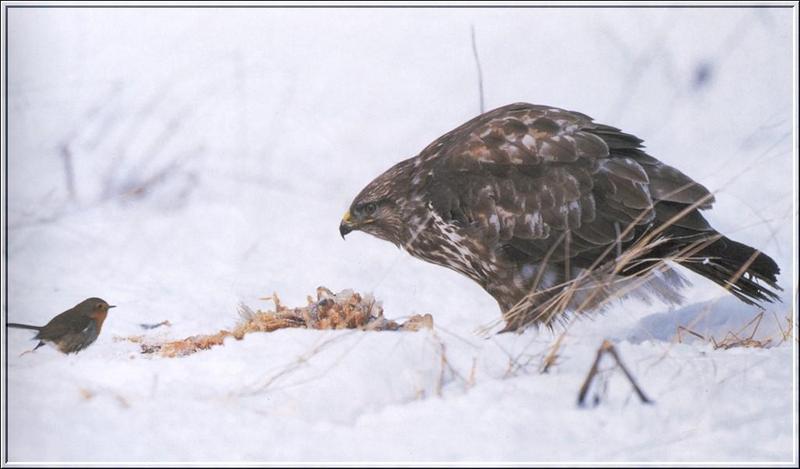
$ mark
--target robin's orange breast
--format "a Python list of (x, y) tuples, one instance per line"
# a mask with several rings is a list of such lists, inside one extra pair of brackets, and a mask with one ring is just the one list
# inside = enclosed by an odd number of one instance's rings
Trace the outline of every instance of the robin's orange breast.
[(96, 324), (96, 328), (98, 335), (107, 316), (108, 312), (107, 310), (103, 311), (97, 311), (91, 314), (90, 318), (94, 320)]

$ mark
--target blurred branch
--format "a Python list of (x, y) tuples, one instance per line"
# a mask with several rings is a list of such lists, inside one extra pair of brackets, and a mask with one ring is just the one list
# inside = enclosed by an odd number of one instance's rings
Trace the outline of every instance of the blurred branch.
[(476, 65), (478, 80), (480, 111), (481, 114), (485, 112), (484, 97), (483, 85), (482, 70), (480, 59), (478, 54), (476, 41), (475, 30), (474, 25), (470, 25), (471, 39), (472, 50)]
[(59, 148), (59, 153), (62, 158), (63, 164), (64, 165), (65, 181), (67, 191), (69, 199), (74, 202), (77, 198), (75, 188), (75, 180), (73, 162), (72, 154), (68, 143), (62, 143)]
[(599, 370), (598, 367), (603, 355), (607, 354), (611, 355), (619, 368), (624, 374), (633, 387), (633, 389), (643, 404), (653, 404), (653, 401), (647, 397), (641, 389), (633, 376), (621, 360), (613, 344), (609, 340), (604, 340), (597, 352), (596, 357), (579, 391), (578, 404), (581, 407), (585, 406), (588, 392), (592, 382), (597, 375)]

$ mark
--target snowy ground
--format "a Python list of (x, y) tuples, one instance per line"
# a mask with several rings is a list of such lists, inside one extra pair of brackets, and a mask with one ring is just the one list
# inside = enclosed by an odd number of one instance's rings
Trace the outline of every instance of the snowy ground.
[[(644, 138), (650, 152), (716, 191), (717, 204), (706, 216), (723, 233), (768, 252), (781, 265), (785, 302), (768, 308), (757, 337), (777, 337), (777, 320), (793, 314), (793, 140), (793, 11), (789, 9), (682, 9), (172, 10), (11, 9), (8, 13), (8, 259), (7, 320), (40, 324), (88, 296), (100, 296), (115, 305), (97, 342), (79, 355), (65, 356), (48, 347), (20, 357), (32, 344), (29, 331), (3, 329), (6, 403), (5, 456), (9, 462), (58, 461), (690, 461), (797, 462), (796, 339), (774, 347), (719, 350), (699, 340), (675, 341), (676, 326), (694, 323), (693, 330), (718, 339), (744, 326), (757, 313), (697, 276), (684, 309), (626, 301), (603, 316), (575, 323), (565, 335), (555, 367), (539, 374), (542, 359), (562, 330), (486, 337), (474, 332), (500, 315), (492, 298), (459, 274), (410, 258), (387, 243), (357, 233), (342, 242), (336, 227), (353, 196), (377, 174), (478, 113), (476, 74), (469, 37), (474, 23), (483, 70), (487, 109), (521, 100), (578, 110)], [(173, 325), (148, 334), (177, 339), (234, 325), (239, 302), (268, 309), (259, 298), (277, 291), (287, 305), (300, 305), (319, 286), (375, 293), (390, 318), (430, 312), (436, 329), (417, 333), (289, 330), (259, 334), (178, 360), (140, 355), (137, 346), (114, 338), (143, 333), (138, 324), (169, 320)], [(605, 360), (595, 408), (576, 407), (578, 390), (603, 339), (610, 339), (655, 405), (641, 405), (620, 372)]]

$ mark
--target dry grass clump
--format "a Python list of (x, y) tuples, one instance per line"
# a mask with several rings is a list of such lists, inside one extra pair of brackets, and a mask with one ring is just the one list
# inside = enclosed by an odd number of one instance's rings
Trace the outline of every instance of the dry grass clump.
[[(785, 322), (781, 322), (775, 315), (779, 330), (777, 334), (771, 337), (755, 338), (757, 332), (764, 316), (764, 312), (762, 310), (736, 332), (731, 330), (719, 341), (713, 336), (707, 337), (693, 330), (687, 326), (678, 326), (676, 335), (678, 343), (682, 343), (682, 334), (686, 333), (712, 344), (714, 349), (721, 349), (726, 350), (739, 347), (750, 348), (768, 348), (782, 343), (792, 338), (793, 332), (793, 323), (791, 317), (786, 317)], [(750, 333), (746, 334), (748, 329), (750, 329)]]
[(335, 294), (325, 287), (318, 287), (316, 300), (308, 296), (308, 306), (294, 308), (290, 308), (282, 304), (276, 293), (269, 298), (275, 303), (275, 309), (269, 311), (253, 310), (245, 304), (240, 305), (239, 311), (241, 319), (232, 331), (222, 330), (210, 335), (196, 335), (180, 340), (163, 343), (147, 343), (142, 336), (128, 337), (129, 341), (141, 344), (142, 353), (157, 353), (165, 357), (180, 357), (223, 344), (226, 337), (233, 337), (237, 340), (243, 339), (246, 334), (253, 332), (269, 332), (286, 328), (327, 329), (359, 329), (373, 331), (416, 331), (424, 328), (433, 329), (433, 317), (429, 314), (412, 316), (402, 324), (384, 318), (382, 306), (370, 295), (361, 295), (348, 289)]

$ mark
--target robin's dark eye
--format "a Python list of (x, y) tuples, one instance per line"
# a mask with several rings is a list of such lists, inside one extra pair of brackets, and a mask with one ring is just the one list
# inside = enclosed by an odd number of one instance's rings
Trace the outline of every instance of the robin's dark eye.
[(369, 203), (362, 205), (361, 210), (362, 213), (367, 216), (371, 216), (375, 213), (377, 208), (377, 204), (375, 203)]

